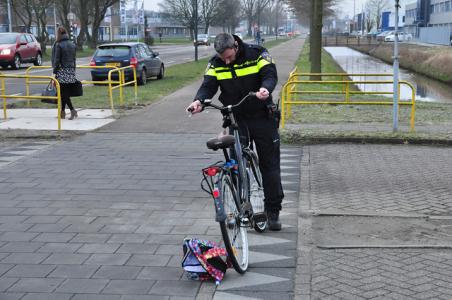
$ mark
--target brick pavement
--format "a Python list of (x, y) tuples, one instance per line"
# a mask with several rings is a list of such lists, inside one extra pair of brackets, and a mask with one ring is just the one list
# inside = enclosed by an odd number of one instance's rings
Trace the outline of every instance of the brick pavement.
[(298, 242), (298, 261), (295, 290), (296, 298), (305, 299), (451, 299), (452, 281), (449, 267), (452, 263), (451, 220), (452, 190), (450, 180), (452, 160), (449, 147), (398, 145), (372, 145), (339, 144), (335, 145), (315, 145), (303, 147), (301, 175), (300, 210)]
[[(219, 154), (208, 151), (204, 142), (218, 132), (220, 117), (214, 113), (188, 118), (184, 109), (200, 83), (195, 82), (135, 114), (121, 119), (98, 131), (48, 147), (35, 155), (24, 157), (0, 169), (0, 299), (106, 299), (110, 300), (173, 299), (293, 299), (296, 253), (299, 171), (301, 152), (300, 147), (283, 147), (282, 152), (283, 176), (286, 195), (282, 217), (284, 228), (282, 232), (258, 234), (250, 232), (250, 269), (243, 277), (229, 269), (223, 283), (217, 289), (213, 282), (202, 283), (185, 279), (180, 264), (183, 238), (196, 237), (220, 241), (219, 225), (214, 222), (214, 212), (211, 200), (199, 187), (200, 168), (219, 159)], [(292, 40), (292, 46), (282, 45), (274, 56), (283, 82), (298, 55), (294, 48), (301, 49), (302, 40)]]

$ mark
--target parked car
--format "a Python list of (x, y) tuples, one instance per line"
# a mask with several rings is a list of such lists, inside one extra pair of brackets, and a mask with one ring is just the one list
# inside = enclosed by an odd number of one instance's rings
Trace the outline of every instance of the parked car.
[[(155, 76), (161, 80), (164, 76), (165, 67), (163, 62), (159, 57), (159, 53), (151, 50), (147, 44), (136, 42), (133, 43), (110, 43), (99, 46), (91, 59), (90, 66), (112, 66), (117, 67), (134, 66), (136, 70), (138, 84), (142, 85), (146, 84), (148, 78)], [(93, 81), (99, 81), (108, 79), (108, 74), (111, 68), (96, 68), (91, 70), (91, 76)], [(133, 80), (133, 72), (129, 70), (124, 71), (127, 82)], [(112, 73), (113, 78), (117, 79), (117, 73)]]
[(22, 63), (33, 63), (38, 66), (42, 64), (42, 56), (41, 47), (39, 43), (36, 39), (32, 34), (24, 33), (0, 33), (0, 64), (2, 68), (6, 68), (10, 65), (14, 69), (19, 69)]
[[(398, 40), (401, 41), (411, 41), (412, 39), (412, 35), (408, 33), (400, 32), (398, 34)], [(395, 35), (396, 34), (392, 33), (385, 36), (385, 42), (394, 42), (395, 40)]]
[(384, 41), (386, 36), (394, 33), (392, 32), (394, 31), (384, 31), (376, 35), (378, 41)]
[(194, 42), (194, 44), (201, 45), (203, 45), (210, 46), (210, 42), (208, 34), (199, 34), (198, 33), (197, 38)]

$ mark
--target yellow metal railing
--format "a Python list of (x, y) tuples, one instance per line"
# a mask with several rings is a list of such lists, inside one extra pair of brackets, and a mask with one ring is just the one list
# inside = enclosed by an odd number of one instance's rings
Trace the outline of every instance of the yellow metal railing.
[[(42, 76), (20, 75), (14, 75), (0, 74), (1, 88), (1, 95), (0, 95), (3, 99), (3, 113), (4, 119), (8, 119), (7, 112), (7, 99), (22, 99), (33, 100), (40, 99), (38, 100), (45, 99), (53, 99), (57, 100), (57, 114), (58, 130), (61, 130), (61, 116), (59, 112), (61, 111), (61, 98), (60, 85), (58, 81), (52, 76)], [(18, 95), (6, 95), (5, 79), (11, 79), (13, 78), (24, 78), (25, 80), (32, 79), (38, 79), (47, 84), (51, 81), (54, 83), (57, 94), (56, 96), (48, 96), (36, 95), (32, 96), (28, 95), (24, 96)], [(42, 80), (46, 79), (46, 81)]]
[[(334, 73), (297, 73), (296, 69), (290, 73), (289, 79), (284, 85), (282, 89), (281, 102), (281, 127), (284, 129), (286, 117), (290, 116), (291, 112), (291, 105), (316, 105), (321, 104), (344, 105), (393, 105), (393, 101), (373, 101), (365, 100), (355, 101), (351, 99), (351, 95), (391, 95), (394, 93), (381, 91), (377, 92), (353, 90), (356, 85), (365, 84), (388, 85), (393, 84), (393, 80), (366, 80), (354, 81), (349, 79), (349, 77), (357, 76), (364, 77), (392, 77), (392, 74), (356, 74)], [(399, 92), (398, 95), (399, 110), (401, 105), (411, 105), (410, 128), (414, 131), (415, 115), (415, 89), (413, 85), (406, 81), (400, 81), (398, 87)], [(334, 101), (328, 100), (294, 100), (295, 95), (301, 94), (326, 95), (344, 95), (345, 99), (342, 101), (338, 100)], [(341, 90), (330, 90), (326, 91), (318, 90), (305, 90), (306, 85), (328, 85), (332, 84), (342, 86)], [(400, 101), (400, 85), (408, 86), (411, 90), (411, 101)], [(326, 81), (318, 80), (301, 80), (298, 78), (302, 77), (315, 76), (326, 77), (328, 76), (341, 77), (342, 80), (330, 80)]]
[[(135, 101), (136, 103), (138, 92), (136, 70), (137, 69), (133, 66), (124, 66), (126, 67), (117, 68), (109, 71), (108, 76), (109, 88), (109, 92), (110, 102), (113, 108), (113, 90), (115, 89), (119, 89), (120, 91), (120, 105), (123, 106), (124, 104), (123, 87), (125, 86), (134, 84), (134, 89)], [(131, 81), (125, 82), (125, 71), (128, 70), (132, 70), (133, 74), (133, 80)], [(116, 72), (118, 72), (119, 82), (120, 83), (114, 86), (111, 79), (112, 75)]]
[[(108, 85), (109, 91), (108, 91), (110, 98), (109, 100), (112, 112), (114, 112), (114, 103), (112, 97), (113, 93), (112, 92), (112, 87), (115, 85), (121, 85), (124, 83), (120, 75), (117, 80), (112, 80), (110, 76), (109, 76), (107, 81), (102, 81), (82, 80), (81, 83), (84, 84), (95, 84)], [(115, 66), (96, 66), (80, 65), (75, 67), (78, 69), (113, 69), (109, 71), (109, 72), (121, 69)], [(48, 82), (32, 80), (28, 78), (26, 80), (26, 96), (30, 96), (30, 84), (44, 84)], [(31, 66), (26, 70), (25, 74), (30, 75), (31, 70), (42, 69), (47, 69), (51, 70), (53, 68), (50, 66)], [(120, 94), (121, 104), (123, 101), (123, 92), (121, 87)], [(135, 80), (137, 75), (134, 75)]]

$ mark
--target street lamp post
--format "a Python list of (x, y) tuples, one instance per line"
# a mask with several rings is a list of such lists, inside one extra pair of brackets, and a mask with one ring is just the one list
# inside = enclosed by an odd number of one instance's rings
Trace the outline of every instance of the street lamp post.
[(9, 26), (8, 31), (11, 32), (12, 32), (12, 21), (11, 4), (11, 0), (7, 0), (8, 20), (8, 28)]
[(398, 132), (398, 109), (399, 87), (399, 61), (398, 38), (398, 29), (399, 7), (400, 7), (399, 0), (395, 0), (395, 21), (394, 36), (395, 34), (394, 42), (394, 46), (393, 69), (393, 99), (393, 132)]
[(198, 35), (198, 5), (197, 0), (194, 0), (194, 29), (195, 51), (195, 61), (198, 61), (198, 43), (197, 39)]

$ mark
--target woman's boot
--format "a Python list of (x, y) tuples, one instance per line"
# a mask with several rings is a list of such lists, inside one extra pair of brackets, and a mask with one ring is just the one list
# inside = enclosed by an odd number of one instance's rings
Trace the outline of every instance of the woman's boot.
[(63, 109), (60, 113), (60, 117), (61, 119), (65, 119), (66, 114), (64, 110)]
[(72, 120), (77, 117), (78, 117), (77, 111), (74, 109), (75, 110), (71, 110), (71, 114), (69, 118), (67, 119)]

